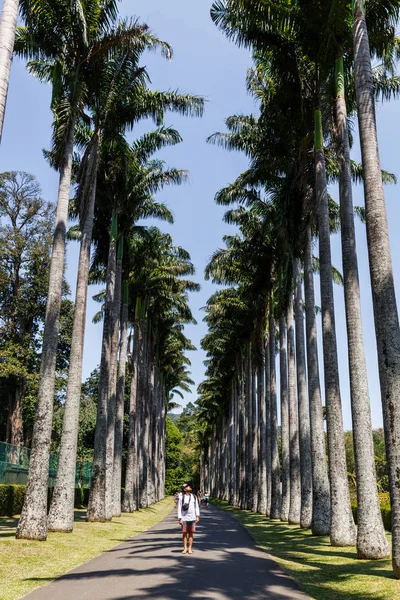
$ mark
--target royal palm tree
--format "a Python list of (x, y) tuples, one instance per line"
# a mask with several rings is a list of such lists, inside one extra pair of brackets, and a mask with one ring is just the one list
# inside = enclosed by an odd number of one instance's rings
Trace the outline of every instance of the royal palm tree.
[(21, 2), (21, 13), (27, 24), (26, 28), (19, 28), (15, 44), (16, 53), (29, 59), (28, 67), (30, 72), (46, 82), (52, 82), (53, 88), (52, 106), (54, 115), (51, 161), (60, 174), (55, 229), (50, 270), (48, 299), (43, 338), (42, 355), (37, 405), (27, 490), (20, 521), (17, 530), (17, 538), (47, 539), (47, 500), (48, 466), (52, 421), (56, 357), (65, 251), (65, 242), (71, 179), (75, 127), (84, 105), (90, 69), (106, 55), (110, 56), (122, 46), (129, 47), (148, 28), (135, 24), (131, 26), (128, 34), (115, 25), (117, 14), (115, 2), (111, 0), (98, 0), (83, 7), (79, 1), (71, 3), (63, 0), (49, 2), (40, 10), (32, 12), (30, 2)]
[(19, 4), (19, 0), (4, 0), (0, 24), (0, 143), (1, 141), (5, 114), (10, 74), (14, 44), (17, 22)]

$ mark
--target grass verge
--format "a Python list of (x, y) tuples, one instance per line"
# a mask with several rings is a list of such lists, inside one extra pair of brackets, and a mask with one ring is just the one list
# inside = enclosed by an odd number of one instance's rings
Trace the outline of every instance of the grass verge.
[[(400, 599), (400, 580), (394, 579), (390, 560), (376, 561), (357, 561), (355, 548), (342, 548), (329, 546), (329, 538), (314, 537), (309, 530), (303, 530), (296, 526), (270, 521), (264, 516), (247, 511), (233, 508), (225, 501), (213, 500), (213, 504), (230, 514), (246, 528), (259, 547), (275, 558), (277, 563), (298, 583), (302, 590), (315, 600), (389, 600)], [(387, 535), (390, 543), (390, 534)]]
[(33, 590), (41, 586), (131, 537), (150, 528), (169, 514), (174, 507), (170, 497), (158, 503), (131, 514), (124, 514), (108, 523), (86, 523), (85, 518), (86, 510), (75, 510), (75, 527), (71, 534), (50, 533), (46, 542), (15, 540), (15, 531), (18, 519), (4, 517), (0, 518), (0, 600), (17, 600)]

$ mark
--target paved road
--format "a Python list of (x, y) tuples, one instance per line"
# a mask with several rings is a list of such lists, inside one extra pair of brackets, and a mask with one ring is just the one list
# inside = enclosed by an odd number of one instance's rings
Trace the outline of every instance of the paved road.
[(70, 572), (46, 586), (29, 594), (24, 600), (129, 600), (133, 599), (150, 600), (190, 600), (195, 599), (214, 600), (304, 600), (308, 598), (268, 555), (256, 549), (253, 542), (245, 530), (227, 514), (215, 508), (202, 509), (201, 521), (197, 528), (192, 555), (181, 555), (181, 538), (175, 511), (155, 527), (129, 540)]

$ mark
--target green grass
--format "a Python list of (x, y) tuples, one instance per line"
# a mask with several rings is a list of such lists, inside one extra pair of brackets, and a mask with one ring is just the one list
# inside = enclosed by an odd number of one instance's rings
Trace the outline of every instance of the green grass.
[(268, 520), (265, 516), (255, 514), (251, 512), (233, 508), (223, 501), (213, 501), (214, 504), (230, 514), (245, 527), (261, 549), (269, 553), (290, 576), (297, 581), (302, 590), (315, 600), (393, 600), (400, 599), (400, 580), (394, 579), (390, 560), (376, 561), (357, 561), (355, 548), (346, 548), (330, 547), (328, 538), (313, 537), (309, 530), (303, 530), (298, 527)]
[(50, 533), (46, 542), (15, 540), (15, 531), (18, 520), (14, 518), (0, 517), (0, 600), (17, 600), (34, 589), (41, 586), (129, 538), (153, 526), (170, 513), (173, 508), (172, 498), (167, 498), (150, 507), (131, 514), (123, 514), (109, 523), (86, 523), (84, 510), (75, 511), (75, 527), (71, 534)]

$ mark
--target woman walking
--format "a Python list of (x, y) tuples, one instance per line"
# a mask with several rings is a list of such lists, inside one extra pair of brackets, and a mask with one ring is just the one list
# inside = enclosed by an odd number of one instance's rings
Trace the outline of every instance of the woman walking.
[(186, 484), (184, 488), (184, 493), (180, 496), (178, 504), (178, 519), (182, 529), (183, 543), (183, 548), (182, 555), (187, 553), (192, 554), (193, 536), (196, 524), (199, 522), (200, 518), (199, 504), (196, 496), (192, 492), (192, 488), (190, 484)]

